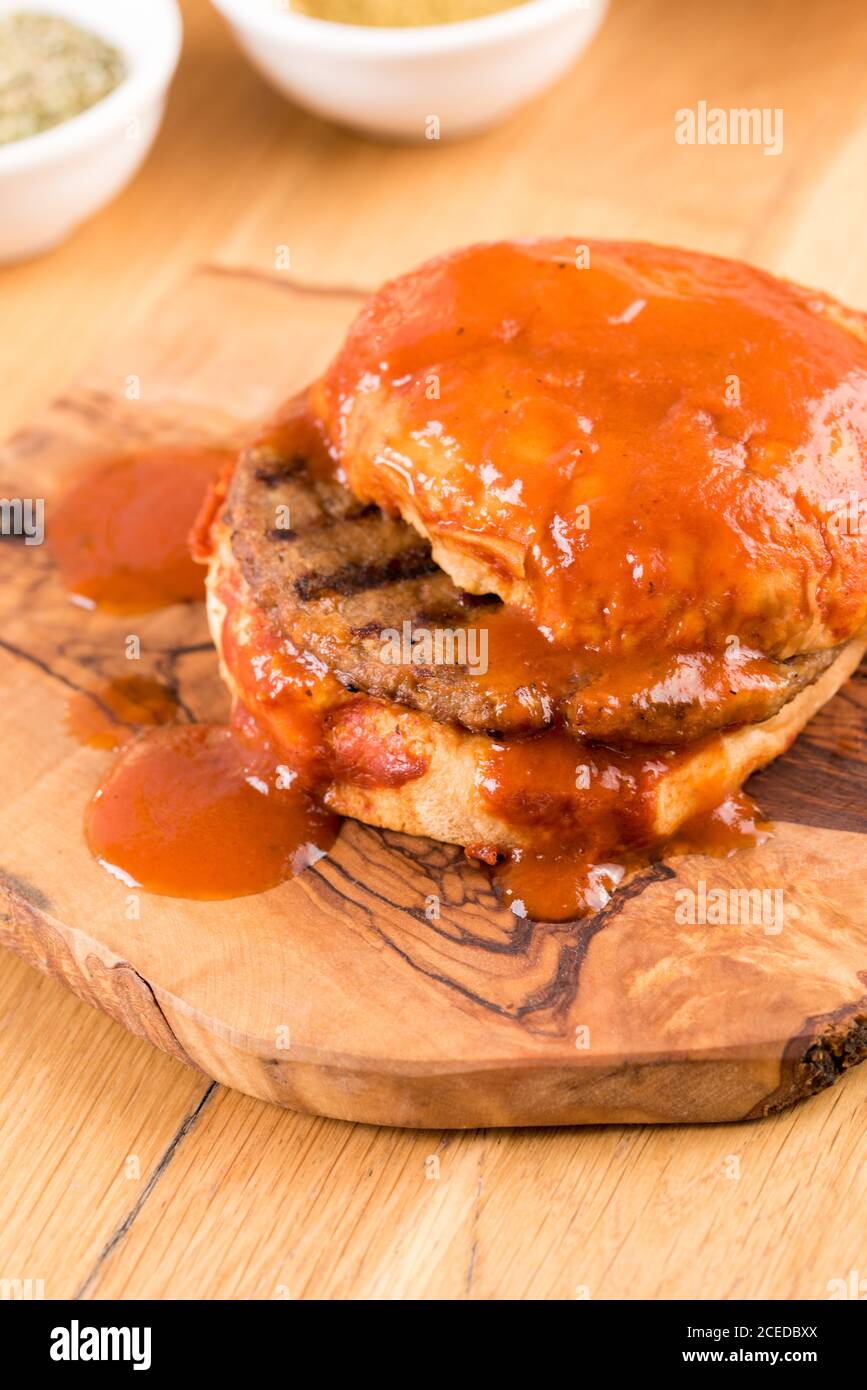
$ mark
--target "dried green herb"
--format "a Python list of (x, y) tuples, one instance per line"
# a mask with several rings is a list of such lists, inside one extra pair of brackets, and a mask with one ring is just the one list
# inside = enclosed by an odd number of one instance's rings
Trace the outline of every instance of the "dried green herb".
[(27, 137), (63, 122), (92, 106), (117, 87), (126, 74), (126, 64), (120, 52), (100, 37), (59, 16), (22, 12), (0, 18), (0, 145)]

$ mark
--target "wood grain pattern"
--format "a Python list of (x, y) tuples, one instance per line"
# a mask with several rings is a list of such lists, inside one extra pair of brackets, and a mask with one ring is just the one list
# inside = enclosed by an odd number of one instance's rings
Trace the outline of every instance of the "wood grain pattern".
[[(3, 666), (10, 688), (4, 711), (25, 748), (21, 785), (3, 813), (2, 898), (8, 905), (1, 939), (135, 1032), (227, 1085), (297, 1109), (355, 1120), (417, 1127), (739, 1119), (761, 1115), (826, 1086), (867, 1054), (867, 838), (859, 832), (864, 765), (856, 718), (865, 687), (854, 683), (787, 755), (787, 774), (768, 773), (767, 810), (780, 821), (772, 844), (728, 859), (678, 858), (643, 871), (591, 920), (559, 925), (523, 921), (499, 906), (484, 871), (468, 863), (460, 850), (347, 822), (335, 851), (297, 880), (256, 898), (204, 905), (137, 894), (141, 916), (129, 921), (127, 890), (92, 861), (82, 841), (81, 812), (110, 755), (80, 747), (65, 733), (63, 711), (68, 689), (85, 690), (124, 671), (123, 643), (132, 628), (141, 639), (143, 672), (169, 683), (187, 720), (220, 710), (224, 697), (197, 607), (182, 606), (133, 621), (72, 611), (45, 550), (7, 544), (5, 556)], [(127, 360), (148, 390), (132, 403), (109, 393), (98, 369), (12, 446), (0, 476), (4, 495), (16, 495), (24, 459), (31, 487), (45, 498), (49, 539), (53, 502), (87, 456), (143, 439), (234, 434), (301, 384), (334, 347), (359, 300), (353, 292), (313, 292), (277, 276), (202, 270), (140, 337), (111, 352), (112, 371)], [(779, 898), (776, 914), (727, 925), (680, 925), (677, 911), (684, 889), (698, 896), (702, 887)], [(803, 786), (824, 809), (803, 825), (787, 823), (791, 797), (807, 819)], [(822, 798), (817, 766), (833, 789)]]
[[(381, 1130), (300, 1115), (206, 1083), (6, 952), (0, 982), (0, 1169), (0, 1274), (45, 1279), (46, 1297), (304, 1299), (575, 1299), (584, 1288), (592, 1298), (825, 1298), (828, 1281), (863, 1267), (863, 1231), (850, 1215), (863, 1202), (866, 1068), (809, 1103), (756, 1124), (462, 1132)], [(126, 1159), (140, 1156), (142, 1177), (126, 1177)]]
[[(866, 1068), (809, 1102), (755, 1125), (453, 1133), (382, 1130), (312, 1119), (220, 1089), (185, 1133), (202, 1080), (4, 951), (0, 969), (0, 1276), (45, 1276), (49, 1294), (73, 1294), (86, 1280), (90, 1296), (297, 1298), (573, 1298), (580, 1285), (594, 1298), (825, 1298), (828, 1280), (867, 1270), (863, 1230), (851, 1214), (863, 1205)], [(367, 285), (438, 250), (483, 237), (585, 230), (589, 235), (644, 236), (747, 257), (867, 307), (862, 240), (867, 201), (867, 12), (860, 0), (683, 3), (679, 0), (616, 0), (588, 58), (553, 92), (502, 130), (463, 145), (410, 149), (372, 145), (284, 106), (239, 59), (207, 0), (184, 0), (185, 51), (163, 134), (142, 174), (119, 200), (52, 255), (2, 274), (0, 436), (25, 425), (123, 326), (145, 323), (158, 301), (202, 259), (273, 270), (275, 245), (290, 244), (294, 273), (308, 281)], [(671, 140), (673, 109), (702, 98), (730, 105), (783, 106), (786, 151), (776, 160), (750, 150), (678, 150)], [(149, 1190), (112, 1185), (126, 1155), (145, 1143), (156, 1156)], [(3, 792), (21, 786), (25, 758), (47, 771), (51, 760), (29, 745), (3, 766)], [(105, 372), (111, 392), (122, 389), (121, 364)], [(442, 1161), (439, 1181), (424, 1176), (431, 1155)], [(193, 1088), (186, 1106), (171, 1079)]]
[(194, 1297), (416, 1299), (826, 1298), (828, 1281), (863, 1266), (863, 1235), (844, 1214), (863, 1202), (863, 1115), (867, 1076), (863, 1067), (848, 1084), (759, 1125), (464, 1132), (373, 1130), (286, 1112), (221, 1089), (163, 1177), (160, 1202), (147, 1204), (124, 1242), (104, 1261), (92, 1289), (93, 1297), (167, 1297), (181, 1287)]
[(106, 1244), (122, 1229), (164, 1167), (167, 1155), (193, 1122), (212, 1084), (199, 1074), (159, 1053), (5, 951), (0, 982), (0, 1071), (3, 1077), (3, 1103), (0, 1109), (0, 1163), (3, 1173), (3, 1217), (0, 1223), (0, 1278), (42, 1280), (46, 1299), (72, 1297), (97, 1268)]
[(196, 1070), (201, 1070), (180, 1045), (161, 1011), (150, 986), (130, 964), (119, 958), (105, 957), (97, 942), (89, 941), (84, 947), (62, 926), (53, 926), (48, 911), (49, 905), (42, 892), (0, 870), (0, 939), (4, 945), (17, 952), (28, 964), (61, 981), (75, 994), (154, 1046)]

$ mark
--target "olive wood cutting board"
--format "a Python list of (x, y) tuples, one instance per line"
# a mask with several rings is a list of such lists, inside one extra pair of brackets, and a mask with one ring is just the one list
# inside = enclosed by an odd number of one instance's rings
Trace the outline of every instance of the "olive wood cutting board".
[[(151, 1043), (231, 1087), (294, 1108), (352, 1120), (416, 1127), (730, 1120), (761, 1116), (831, 1084), (867, 1052), (867, 671), (864, 667), (808, 727), (791, 751), (749, 784), (776, 829), (770, 842), (727, 858), (678, 857), (639, 872), (599, 915), (575, 924), (521, 921), (498, 905), (485, 872), (467, 862), (460, 849), (345, 822), (335, 850), (300, 877), (260, 896), (210, 904), (133, 894), (94, 863), (83, 840), (82, 811), (115, 755), (78, 743), (65, 728), (68, 697), (130, 673), (126, 637), (141, 638), (134, 674), (154, 676), (175, 689), (185, 719), (223, 719), (228, 709), (201, 605), (180, 605), (132, 619), (112, 617), (71, 606), (53, 568), (48, 548), (6, 539), (0, 545), (0, 747), (0, 941)], [(92, 459), (160, 441), (226, 437), (259, 418), (323, 366), (360, 302), (355, 289), (306, 289), (283, 277), (212, 267), (198, 271), (149, 326), (117, 346), (0, 454), (0, 497), (44, 497), (49, 540), (53, 502)], [(764, 891), (766, 909), (752, 922), (695, 926), (683, 921), (687, 889), (707, 903), (719, 889)]]

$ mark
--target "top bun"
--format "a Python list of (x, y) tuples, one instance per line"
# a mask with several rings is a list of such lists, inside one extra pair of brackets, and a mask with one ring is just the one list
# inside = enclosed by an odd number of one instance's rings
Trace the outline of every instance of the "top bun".
[(430, 540), (436, 560), (463, 590), (497, 595), (522, 608), (553, 641), (618, 657), (723, 650), (732, 640), (779, 659), (833, 647), (865, 629), (867, 618), (867, 319), (830, 299), (735, 261), (645, 244), (561, 239), (479, 245), (437, 259), (383, 287), (362, 310), (332, 366), (311, 390), (310, 403), (329, 436), (339, 475), (359, 498), (405, 518)]

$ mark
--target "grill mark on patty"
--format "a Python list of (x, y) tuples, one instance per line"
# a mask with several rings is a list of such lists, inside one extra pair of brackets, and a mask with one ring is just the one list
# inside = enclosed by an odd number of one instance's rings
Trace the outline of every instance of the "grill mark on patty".
[(288, 478), (302, 470), (305, 464), (304, 458), (300, 455), (294, 455), (284, 464), (280, 464), (256, 467), (254, 471), (254, 478), (266, 487), (272, 489), (277, 487)]
[(372, 561), (357, 565), (349, 564), (329, 574), (313, 573), (305, 575), (295, 581), (295, 591), (303, 602), (315, 601), (328, 592), (346, 596), (385, 587), (400, 581), (411, 580), (434, 573), (438, 568), (432, 558), (429, 547), (421, 546), (380, 561)]

